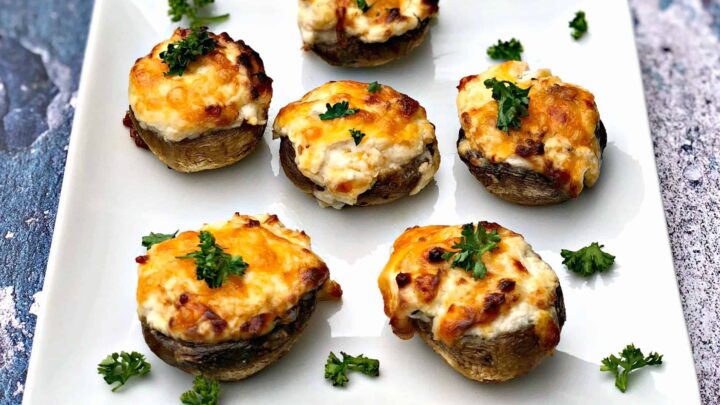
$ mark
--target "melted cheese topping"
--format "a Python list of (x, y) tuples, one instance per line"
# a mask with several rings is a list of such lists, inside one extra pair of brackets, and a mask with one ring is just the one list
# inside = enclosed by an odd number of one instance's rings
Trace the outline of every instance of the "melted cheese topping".
[(275, 216), (266, 215), (254, 217), (236, 214), (229, 221), (206, 225), (202, 229), (211, 232), (226, 253), (241, 256), (249, 266), (243, 276), (231, 275), (221, 287), (213, 289), (203, 280), (197, 280), (195, 260), (178, 258), (199, 249), (198, 231), (181, 232), (176, 238), (151, 246), (138, 270), (137, 303), (138, 314), (151, 328), (175, 339), (192, 342), (211, 343), (254, 338), (271, 332), (278, 322), (286, 323), (293, 322), (295, 314), (291, 310), (305, 294), (318, 289), (328, 280), (329, 272), (324, 262), (310, 250), (310, 239), (305, 233), (287, 229)]
[(415, 331), (412, 318), (432, 322), (432, 330), (435, 338), (451, 345), (463, 336), (476, 336), (491, 339), (500, 335), (533, 327), (545, 347), (554, 347), (559, 340), (558, 315), (554, 306), (559, 281), (553, 270), (534, 252), (521, 235), (491, 223), (482, 223), (486, 229), (497, 229), (501, 239), (497, 248), (484, 254), (482, 258), (488, 270), (485, 277), (475, 280), (470, 273), (460, 269), (450, 267), (450, 261), (433, 262), (429, 258), (429, 252), (436, 247), (449, 251), (460, 238), (462, 226), (427, 226), (408, 229), (394, 242), (394, 250), (378, 281), (383, 296), (385, 313), (391, 318), (391, 325), (395, 334), (406, 339), (411, 338)]
[(402, 35), (416, 28), (424, 21), (438, 14), (437, 0), (371, 0), (367, 2), (371, 7), (364, 13), (358, 6), (356, 0), (299, 0), (298, 21), (304, 43), (308, 44), (319, 43), (332, 43), (341, 42), (343, 35), (355, 37), (366, 43), (379, 43), (388, 41), (392, 37)]
[[(593, 95), (581, 87), (565, 83), (545, 69), (530, 74), (526, 63), (511, 61), (493, 67), (479, 75), (465, 77), (460, 81), (457, 105), (462, 128), (465, 132), (466, 140), (461, 141), (458, 147), (460, 153), (465, 155), (472, 151), (478, 151), (492, 163), (504, 162), (514, 166), (528, 168), (546, 176), (572, 197), (579, 195), (584, 186), (592, 187), (599, 178), (602, 152), (595, 134), (600, 119)], [(492, 97), (492, 92), (484, 86), (484, 81), (491, 78), (509, 81), (522, 88), (531, 87), (528, 116), (521, 119), (521, 129), (511, 129), (509, 134), (496, 128), (498, 104)]]
[(217, 43), (215, 50), (189, 64), (182, 75), (165, 76), (169, 66), (160, 59), (159, 54), (167, 49), (170, 43), (180, 41), (189, 34), (191, 30), (177, 29), (171, 38), (156, 45), (149, 54), (137, 60), (131, 70), (129, 80), (129, 100), (131, 108), (142, 127), (153, 131), (168, 141), (179, 141), (198, 137), (209, 131), (239, 127), (246, 122), (251, 125), (265, 125), (267, 120), (267, 112), (272, 94), (271, 80), (266, 76), (259, 56), (241, 41), (234, 42), (226, 33), (218, 35), (208, 33)]
[[(424, 154), (429, 154), (426, 147), (435, 141), (434, 126), (427, 119), (425, 110), (417, 101), (384, 85), (375, 93), (368, 92), (368, 84), (350, 81), (340, 81), (325, 84), (308, 93), (300, 100), (290, 104), (281, 109), (274, 123), (275, 137), (288, 137), (295, 150), (295, 162), (302, 174), (325, 188), (314, 192), (315, 197), (324, 204), (338, 208), (356, 203), (358, 196), (372, 187), (381, 174), (395, 170)], [(360, 109), (356, 114), (330, 120), (320, 120), (319, 115), (326, 112), (328, 104), (332, 104), (349, 101), (349, 108)], [(411, 194), (417, 193), (429, 183), (439, 167), (429, 158), (430, 163), (422, 164), (419, 169), (422, 177)], [(355, 145), (349, 129), (355, 129), (365, 133), (359, 145)]]

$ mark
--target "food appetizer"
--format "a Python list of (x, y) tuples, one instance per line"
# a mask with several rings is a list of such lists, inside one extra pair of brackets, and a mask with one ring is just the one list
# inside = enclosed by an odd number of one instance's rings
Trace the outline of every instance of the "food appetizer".
[(394, 242), (393, 252), (378, 281), (384, 302), (384, 309), (394, 333), (402, 339), (409, 339), (416, 333), (454, 369), (469, 378), (483, 382), (502, 382), (527, 373), (555, 351), (565, 319), (565, 311), (562, 291), (556, 274), (533, 250), (521, 235), (493, 223), (481, 222), (477, 225), (413, 227), (407, 230)]
[(272, 80), (266, 75), (260, 56), (242, 41), (235, 41), (226, 33), (216, 35), (203, 28), (179, 29), (169, 39), (156, 45), (149, 54), (138, 59), (131, 70), (129, 81), (129, 117), (133, 129), (155, 155), (170, 168), (180, 172), (194, 172), (223, 167), (239, 161), (251, 152), (263, 134), (267, 121), (267, 114), (272, 95)]
[(459, 154), (472, 173), (492, 194), (511, 202), (526, 205), (542, 205), (559, 203), (578, 196), (585, 187), (592, 187), (599, 178), (603, 152), (607, 141), (607, 135), (592, 94), (581, 87), (564, 82), (548, 70), (529, 71), (526, 62), (510, 61), (493, 67), (483, 73), (463, 78), (458, 87), (457, 105), (461, 126), (457, 145)]
[(276, 118), (273, 127), (274, 138), (281, 138), (280, 160), (287, 177), (301, 190), (314, 196), (321, 205), (335, 207), (376, 205), (390, 202), (404, 196), (417, 194), (430, 182), (439, 167), (440, 159), (434, 125), (428, 121), (425, 109), (415, 100), (387, 86), (374, 82), (369, 84), (350, 81), (328, 82), (309, 92), (299, 100), (282, 108)]
[(166, 363), (191, 373), (223, 381), (243, 379), (256, 373), (285, 355), (299, 337), (314, 311), (317, 299), (339, 299), (343, 292), (338, 285), (329, 279), (329, 271), (324, 262), (310, 250), (310, 239), (304, 232), (286, 229), (275, 215), (248, 216), (236, 214), (228, 221), (205, 225), (199, 232), (189, 231), (174, 235), (152, 234), (142, 239), (148, 254), (138, 257), (137, 309), (145, 340), (152, 351)]
[(431, 20), (439, 11), (438, 0), (299, 0), (298, 21), (305, 49), (313, 51), (331, 65), (347, 67), (369, 67), (382, 65), (406, 55), (422, 43), (428, 33)]

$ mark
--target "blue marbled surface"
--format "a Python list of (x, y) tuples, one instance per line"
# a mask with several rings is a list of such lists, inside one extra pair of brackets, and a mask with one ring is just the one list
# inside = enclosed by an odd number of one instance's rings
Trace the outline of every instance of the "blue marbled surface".
[[(0, 0), (0, 201), (2, 209), (0, 217), (0, 404), (20, 404), (35, 324), (34, 308), (40, 301), (45, 269), (55, 217), (80, 71), (92, 6), (92, 0)], [(693, 348), (703, 401), (707, 404), (720, 404), (720, 221), (720, 0), (630, 0), (635, 18), (636, 40), (638, 46), (659, 173), (678, 280)]]

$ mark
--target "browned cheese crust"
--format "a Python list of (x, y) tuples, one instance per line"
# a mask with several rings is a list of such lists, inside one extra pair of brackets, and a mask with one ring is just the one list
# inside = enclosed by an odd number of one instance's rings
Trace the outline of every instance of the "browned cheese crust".
[(227, 33), (207, 33), (216, 43), (215, 49), (190, 64), (181, 75), (166, 75), (168, 67), (159, 56), (172, 42), (180, 41), (190, 34), (191, 30), (178, 28), (171, 38), (156, 45), (149, 54), (138, 59), (130, 72), (129, 96), (130, 100), (128, 115), (132, 122), (132, 127), (149, 148), (161, 161), (174, 170), (187, 173), (219, 168), (235, 163), (245, 157), (253, 150), (265, 130), (267, 119), (267, 112), (272, 95), (272, 80), (265, 73), (263, 62), (258, 53), (241, 40), (234, 41)]
[(553, 353), (560, 340), (561, 331), (566, 319), (563, 295), (557, 276), (547, 263), (543, 262), (521, 235), (493, 223), (479, 222), (488, 232), (497, 231), (500, 238), (496, 248), (483, 254), (482, 259), (488, 270), (484, 276), (476, 279), (469, 272), (454, 267), (443, 257), (460, 238), (462, 226), (431, 226), (408, 228), (394, 243), (392, 253), (378, 280), (384, 303), (384, 309), (394, 333), (402, 339), (410, 339), (416, 333), (454, 369), (466, 377), (482, 382), (502, 382), (526, 374)]

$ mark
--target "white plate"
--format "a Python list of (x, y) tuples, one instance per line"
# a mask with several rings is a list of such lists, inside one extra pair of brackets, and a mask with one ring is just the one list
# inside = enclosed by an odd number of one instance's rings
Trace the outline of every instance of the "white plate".
[[(405, 60), (378, 69), (339, 70), (300, 50), (295, 1), (218, 0), (217, 9), (232, 12), (231, 20), (213, 28), (245, 41), (260, 53), (275, 84), (270, 121), (279, 108), (326, 81), (340, 79), (377, 80), (419, 100), (436, 126), (443, 160), (435, 182), (420, 194), (386, 206), (343, 210), (323, 209), (291, 185), (278, 166), (278, 145), (267, 132), (253, 155), (229, 168), (193, 175), (174, 173), (147, 152), (135, 147), (120, 123), (127, 106), (127, 77), (134, 60), (172, 32), (164, 0), (96, 0), (59, 210), (45, 284), (46, 299), (39, 318), (25, 394), (25, 404), (75, 403), (100, 404), (177, 403), (179, 394), (190, 387), (192, 378), (157, 359), (144, 344), (135, 310), (136, 256), (143, 253), (139, 238), (148, 232), (198, 228), (202, 223), (229, 218), (232, 213), (277, 213), (287, 226), (305, 229), (345, 291), (342, 304), (322, 303), (301, 340), (283, 360), (250, 379), (222, 386), (225, 403), (449, 403), (532, 403), (541, 399), (546, 403), (699, 403), (698, 388), (669, 249), (628, 6), (623, 0), (545, 0), (441, 1), (441, 14), (429, 40)], [(390, 244), (406, 227), (418, 224), (458, 224), (481, 219), (495, 221), (521, 233), (558, 273), (565, 293), (568, 320), (556, 355), (525, 377), (498, 386), (472, 382), (453, 371), (419, 339), (404, 341), (391, 334), (375, 281), (389, 255)], [(488, 44), (514, 36), (522, 40), (531, 68), (549, 67), (565, 80), (593, 90), (610, 138), (599, 183), (576, 200), (558, 206), (534, 208), (511, 205), (488, 194), (457, 157), (455, 142), (459, 126), (455, 107), (456, 85), (461, 77), (482, 71), (491, 63), (484, 54)], [(626, 395), (614, 389), (612, 375), (598, 371), (600, 359), (630, 343), (665, 354), (665, 365), (634, 373)], [(146, 354), (154, 367), (151, 375), (114, 394), (96, 373), (96, 364), (112, 351), (137, 350)], [(347, 389), (333, 388), (323, 377), (323, 365), (330, 350), (364, 354), (380, 359), (382, 375), (377, 380), (353, 374)], [(612, 272), (586, 280), (572, 275), (561, 265), (560, 248), (577, 248), (596, 240), (618, 257)], [(567, 23), (578, 9), (586, 10), (591, 33), (580, 42), (572, 41)]]

